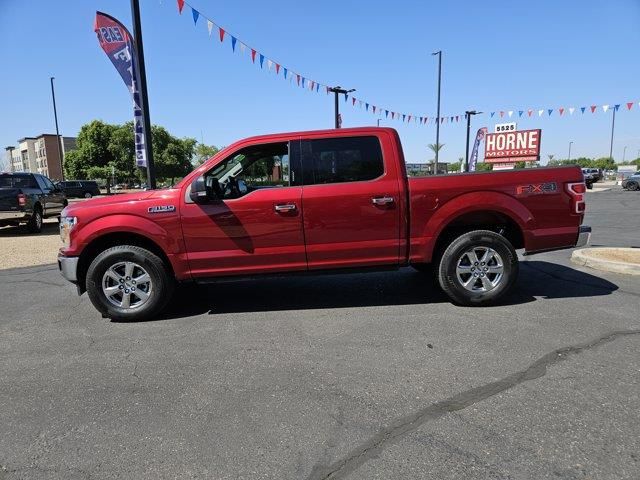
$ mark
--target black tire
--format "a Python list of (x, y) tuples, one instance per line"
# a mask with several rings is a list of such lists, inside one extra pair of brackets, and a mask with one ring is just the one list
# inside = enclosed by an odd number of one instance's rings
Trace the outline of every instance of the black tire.
[[(144, 248), (128, 245), (122, 245), (110, 248), (102, 252), (92, 261), (87, 272), (86, 281), (86, 288), (90, 299), (95, 308), (105, 316), (114, 320), (123, 321), (141, 321), (153, 318), (161, 312), (171, 298), (175, 287), (175, 281), (169, 270), (158, 256)], [(113, 282), (112, 289), (120, 284), (114, 280), (104, 276), (109, 269), (111, 273), (120, 272), (129, 264), (134, 264), (137, 268), (130, 275), (134, 278), (136, 273), (145, 272), (149, 278), (147, 291), (141, 280), (135, 293), (135, 278), (132, 286), (129, 279), (121, 287), (131, 288), (132, 292), (126, 291), (131, 304), (128, 308), (124, 308), (124, 292), (115, 292), (109, 299), (103, 288), (103, 282)], [(146, 300), (142, 301), (142, 297), (138, 298), (142, 293), (147, 295)]]
[[(454, 240), (445, 250), (441, 258), (438, 269), (438, 282), (443, 291), (457, 304), (468, 306), (482, 306), (495, 303), (511, 290), (517, 278), (519, 269), (518, 257), (511, 243), (504, 237), (494, 232), (487, 230), (476, 230), (464, 234)], [(491, 260), (485, 265), (477, 255), (488, 253), (491, 249), (494, 253)], [(459, 275), (457, 271), (458, 265), (465, 273)], [(471, 255), (475, 256), (479, 262), (471, 262)], [(463, 286), (466, 281), (467, 287)]]
[(92, 198), (92, 193), (87, 191), (88, 192), (84, 192), (83, 197), (89, 199), (87, 198)]
[(629, 182), (627, 185), (627, 189), (633, 191), (635, 191), (640, 190), (640, 186), (638, 183), (634, 182)]
[(37, 205), (34, 209), (33, 213), (27, 224), (27, 230), (31, 233), (40, 233), (42, 229), (43, 221), (43, 217), (41, 208)]

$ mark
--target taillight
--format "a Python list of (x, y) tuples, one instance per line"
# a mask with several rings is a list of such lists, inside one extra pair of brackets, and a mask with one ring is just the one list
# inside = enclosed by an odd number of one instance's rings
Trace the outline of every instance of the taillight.
[(26, 204), (26, 196), (23, 194), (21, 193), (17, 195), (18, 205), (21, 206), (25, 206)]
[(578, 214), (584, 214), (586, 205), (584, 196), (586, 192), (586, 186), (584, 182), (579, 182), (577, 183), (568, 183), (566, 186), (567, 190), (570, 195), (572, 199), (572, 203), (574, 212)]

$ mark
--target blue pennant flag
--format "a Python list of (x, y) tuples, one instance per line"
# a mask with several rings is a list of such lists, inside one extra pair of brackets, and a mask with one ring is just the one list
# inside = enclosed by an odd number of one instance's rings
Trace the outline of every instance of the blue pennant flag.
[(199, 12), (192, 7), (192, 14), (194, 22), (194, 25), (197, 24), (197, 21), (199, 17)]
[(265, 58), (263, 54), (260, 54), (260, 67), (263, 68), (263, 66), (264, 58)]
[(524, 111), (522, 110), (520, 110), (519, 113), (519, 117), (521, 117), (523, 115)]
[(385, 118), (388, 118), (389, 111), (387, 110), (385, 110)]
[(316, 83), (316, 92), (320, 92), (319, 91), (320, 84), (318, 83)]
[(365, 103), (366, 111), (368, 111), (369, 105), (368, 103)]
[(305, 88), (305, 79), (306, 78), (302, 77), (302, 88)]
[(287, 77), (288, 72), (287, 68), (284, 68), (283, 66), (284, 76), (285, 80)]
[(553, 109), (548, 109), (548, 114), (550, 117), (551, 113), (552, 115)]
[(585, 113), (586, 107), (581, 107), (580, 110), (581, 108), (581, 113), (583, 114)]
[(237, 39), (236, 37), (232, 36), (231, 39), (232, 50), (235, 52), (235, 50)]
[(490, 117), (493, 118), (495, 114), (495, 112), (491, 112)]
[(620, 109), (620, 104), (616, 104), (615, 106), (614, 104), (615, 111), (618, 111), (619, 107)]
[(344, 101), (347, 102), (348, 96), (348, 95), (346, 92), (344, 95)]

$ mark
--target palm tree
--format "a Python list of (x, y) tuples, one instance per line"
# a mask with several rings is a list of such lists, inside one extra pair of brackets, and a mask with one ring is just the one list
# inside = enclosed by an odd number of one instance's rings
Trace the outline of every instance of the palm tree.
[(437, 144), (428, 144), (428, 148), (433, 151), (434, 155), (437, 151), (438, 152), (443, 148), (445, 144), (441, 143)]
[(548, 157), (550, 163), (554, 158), (554, 154), (549, 154), (547, 155)]

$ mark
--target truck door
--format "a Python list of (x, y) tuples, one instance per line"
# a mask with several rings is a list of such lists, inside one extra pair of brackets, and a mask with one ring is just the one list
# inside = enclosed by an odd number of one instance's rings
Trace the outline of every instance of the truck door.
[(204, 176), (220, 185), (219, 192), (220, 200), (204, 204), (194, 204), (189, 198), (190, 185), (187, 187), (181, 208), (181, 217), (185, 246), (193, 277), (264, 273), (307, 269), (302, 226), (302, 186), (296, 177), (299, 173), (299, 140), (252, 145), (235, 151), (211, 168)]
[(302, 140), (301, 146), (303, 163), (303, 219), (308, 269), (338, 268), (383, 265), (398, 265), (400, 257), (400, 194), (399, 173), (395, 162), (384, 159), (380, 140), (376, 135), (367, 136), (337, 137)]
[(43, 193), (43, 200), (42, 200), (44, 211), (44, 216), (51, 216), (56, 214), (60, 214), (64, 206), (64, 194), (62, 190), (54, 185), (47, 177), (39, 174), (34, 174), (35, 177)]

